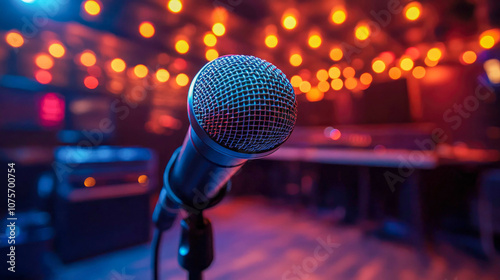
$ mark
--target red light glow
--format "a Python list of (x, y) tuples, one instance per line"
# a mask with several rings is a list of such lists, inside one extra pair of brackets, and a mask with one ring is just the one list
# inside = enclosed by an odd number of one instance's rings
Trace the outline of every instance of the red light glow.
[(50, 73), (50, 72), (43, 70), (37, 70), (35, 74), (35, 78), (39, 83), (43, 84), (47, 84), (51, 82), (52, 80), (52, 76)]
[(57, 126), (61, 124), (64, 119), (65, 113), (65, 104), (63, 99), (58, 94), (52, 93), (48, 93), (41, 98), (40, 105), (39, 115), (40, 121), (43, 126), (50, 127)]

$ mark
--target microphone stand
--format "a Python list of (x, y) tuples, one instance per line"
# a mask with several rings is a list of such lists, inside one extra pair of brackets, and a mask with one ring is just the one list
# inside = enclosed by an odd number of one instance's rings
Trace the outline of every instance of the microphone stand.
[(178, 261), (181, 267), (188, 271), (188, 280), (203, 280), (203, 270), (207, 269), (211, 264), (214, 258), (212, 226), (210, 220), (204, 217), (202, 210), (197, 213), (189, 213), (187, 218), (183, 219), (181, 222), (181, 235), (178, 253)]

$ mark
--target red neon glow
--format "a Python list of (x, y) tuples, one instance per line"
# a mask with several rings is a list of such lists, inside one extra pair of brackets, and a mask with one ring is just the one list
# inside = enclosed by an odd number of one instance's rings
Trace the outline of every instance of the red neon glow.
[(41, 99), (40, 104), (39, 116), (41, 124), (48, 127), (57, 126), (61, 124), (64, 119), (65, 113), (65, 105), (64, 100), (57, 94), (53, 93), (49, 93), (44, 95)]

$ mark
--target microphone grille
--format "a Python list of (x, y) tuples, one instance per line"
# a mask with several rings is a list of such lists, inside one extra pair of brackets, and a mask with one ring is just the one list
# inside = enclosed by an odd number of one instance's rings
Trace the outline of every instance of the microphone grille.
[(284, 73), (271, 63), (256, 57), (243, 55), (220, 56), (203, 67), (198, 74), (192, 89), (192, 109), (198, 123), (213, 141), (231, 150), (243, 153), (261, 153), (274, 149), (286, 141), (293, 129), (296, 120), (297, 108), (294, 90)]

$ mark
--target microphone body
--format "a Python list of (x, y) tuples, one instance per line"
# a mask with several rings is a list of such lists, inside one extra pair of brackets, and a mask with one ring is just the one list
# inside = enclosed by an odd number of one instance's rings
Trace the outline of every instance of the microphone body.
[(170, 223), (157, 221), (175, 218), (175, 204), (190, 211), (201, 211), (218, 203), (227, 190), (229, 180), (247, 160), (265, 156), (275, 151), (291, 135), (296, 119), (296, 102), (293, 88), (284, 74), (275, 66), (268, 62), (252, 56), (232, 55), (220, 57), (206, 64), (194, 78), (189, 88), (187, 109), (190, 125), (182, 146), (175, 151), (164, 173), (164, 186), (154, 214), (154, 222), (164, 228)]

